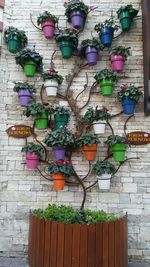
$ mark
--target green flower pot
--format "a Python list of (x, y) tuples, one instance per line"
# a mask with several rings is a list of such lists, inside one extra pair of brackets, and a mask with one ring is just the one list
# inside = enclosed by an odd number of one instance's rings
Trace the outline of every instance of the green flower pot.
[(113, 157), (115, 161), (119, 162), (123, 162), (125, 160), (126, 152), (127, 147), (126, 144), (116, 144), (111, 147), (113, 153)]
[(40, 130), (46, 129), (48, 125), (48, 114), (44, 112), (44, 113), (41, 114), (43, 115), (35, 117), (35, 127)]
[(59, 43), (59, 47), (61, 51), (62, 56), (64, 59), (68, 59), (71, 58), (73, 51), (73, 47), (72, 42), (64, 40), (65, 41), (63, 41)]
[(25, 75), (28, 77), (34, 77), (34, 76), (36, 72), (36, 65), (33, 61), (29, 61), (25, 63), (24, 68)]
[(112, 80), (110, 79), (104, 79), (100, 81), (99, 84), (101, 91), (103, 96), (107, 96), (111, 95), (113, 91), (113, 87), (114, 85)]
[(131, 15), (128, 11), (124, 11), (126, 12), (122, 12), (119, 16), (120, 23), (121, 25), (122, 31), (129, 31), (131, 27), (133, 19)]
[(69, 119), (69, 116), (67, 115), (54, 115), (54, 121), (56, 130), (57, 129), (61, 127), (65, 127), (68, 123)]
[(20, 42), (18, 38), (16, 37), (18, 36), (14, 36), (10, 37), (10, 39), (8, 40), (7, 47), (9, 52), (14, 53), (18, 52), (18, 51), (20, 48)]

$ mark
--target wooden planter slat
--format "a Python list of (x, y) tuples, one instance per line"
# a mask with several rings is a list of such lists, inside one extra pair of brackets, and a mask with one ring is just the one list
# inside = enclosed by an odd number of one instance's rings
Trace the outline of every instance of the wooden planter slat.
[(78, 224), (66, 224), (54, 222), (46, 222), (43, 220), (41, 220), (30, 214), (29, 241), (29, 259), (30, 267), (128, 267), (127, 244), (127, 216), (114, 222), (107, 223), (87, 224), (80, 225)]
[(65, 225), (63, 223), (59, 223), (58, 226), (58, 239), (57, 254), (57, 267), (63, 267), (64, 265), (64, 239), (65, 229)]
[(73, 232), (72, 247), (72, 267), (80, 267), (79, 263), (80, 265), (80, 226), (79, 224), (75, 224), (73, 228)]

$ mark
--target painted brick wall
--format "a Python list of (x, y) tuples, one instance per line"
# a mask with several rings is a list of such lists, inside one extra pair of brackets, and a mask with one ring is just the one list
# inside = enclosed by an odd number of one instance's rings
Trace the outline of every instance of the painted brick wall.
[[(23, 108), (19, 106), (17, 96), (13, 91), (13, 81), (27, 81), (35, 84), (37, 91), (37, 100), (39, 100), (40, 87), (42, 82), (38, 74), (33, 78), (26, 79), (21, 68), (15, 64), (14, 55), (8, 52), (6, 45), (3, 40), (1, 60), (0, 85), (1, 94), (0, 101), (0, 129), (1, 133), (0, 160), (1, 175), (0, 184), (0, 256), (7, 255), (17, 256), (27, 254), (28, 236), (28, 218), (29, 210), (39, 207), (45, 207), (50, 202), (69, 204), (79, 207), (82, 199), (82, 192), (80, 187), (65, 187), (64, 191), (58, 193), (52, 190), (52, 184), (41, 177), (37, 171), (32, 171), (25, 169), (24, 163), (24, 158), (21, 152), (21, 147), (25, 144), (24, 140), (9, 138), (4, 131), (11, 125), (23, 123), (28, 125), (32, 125), (32, 119), (24, 117), (22, 114)], [(101, 192), (96, 185), (87, 195), (86, 207), (97, 209), (103, 209), (109, 212), (113, 212), (117, 213), (128, 212), (129, 216), (129, 252), (130, 258), (150, 260), (150, 176), (149, 172), (150, 166), (150, 145), (134, 147), (128, 149), (127, 157), (139, 157), (139, 160), (133, 160), (125, 164), (113, 178), (110, 192)], [(55, 67), (64, 77), (70, 70), (74, 63), (74, 59), (68, 60), (63, 60), (57, 47), (54, 40), (49, 41), (44, 38), (41, 32), (36, 29), (32, 24), (30, 20), (30, 12), (33, 16), (33, 19), (36, 23), (36, 18), (40, 11), (48, 9), (60, 18), (60, 26), (66, 26), (66, 20), (64, 14), (63, 1), (40, 1), (34, 0), (30, 1), (12, 0), (6, 0), (4, 12), (4, 27), (12, 25), (20, 29), (25, 30), (29, 40), (29, 47), (36, 45), (36, 50), (44, 57), (44, 68), (48, 69), (52, 53), (56, 48), (57, 52), (55, 59)], [(125, 33), (113, 41), (113, 46), (120, 45), (131, 46), (131, 55), (126, 63), (125, 72), (120, 75), (119, 83), (132, 83), (143, 86), (143, 63), (142, 40), (141, 15), (141, 9), (139, 10), (139, 16), (134, 22), (132, 29), (129, 33)], [(96, 10), (88, 16), (84, 31), (80, 35), (80, 40), (87, 38), (96, 23), (101, 22), (108, 18), (112, 10), (116, 11), (120, 6), (132, 3), (137, 10), (141, 1), (137, 0), (130, 1), (126, 0), (122, 1), (118, 0), (114, 1), (110, 0), (85, 0), (86, 4), (99, 6)], [(143, 109), (143, 100), (140, 100), (135, 117), (128, 124), (128, 131), (141, 130), (150, 132), (150, 118), (144, 116)], [(97, 94), (92, 96), (91, 105), (107, 106), (112, 113), (114, 114), (120, 111), (120, 107), (115, 97), (119, 89), (117, 85), (112, 96), (107, 98)], [(104, 68), (109, 64), (108, 55), (108, 51), (105, 49), (97, 65), (86, 70), (89, 77), (89, 83), (92, 83), (95, 72)], [(88, 166), (81, 154), (77, 154), (73, 158), (76, 170), (82, 175), (86, 174)], [(113, 119), (113, 126), (116, 134), (123, 134), (123, 127), (127, 116), (123, 115)], [(83, 71), (73, 84), (72, 88), (75, 95), (82, 89), (85, 82), (85, 71)], [(107, 137), (100, 137), (101, 143), (98, 156), (99, 160), (106, 155), (106, 149), (102, 146)], [(86, 91), (80, 98), (79, 105), (87, 100), (88, 94)], [(87, 179), (86, 185), (95, 180), (93, 176)], [(38, 132), (41, 141), (46, 132)], [(108, 127), (106, 133), (108, 137), (111, 133)], [(65, 91), (65, 82), (61, 89)], [(74, 125), (71, 122), (70, 129)], [(96, 37), (96, 32), (92, 34)]]

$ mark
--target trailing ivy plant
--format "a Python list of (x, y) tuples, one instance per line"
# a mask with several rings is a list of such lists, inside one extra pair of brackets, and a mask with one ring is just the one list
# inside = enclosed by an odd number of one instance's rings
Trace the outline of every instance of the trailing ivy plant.
[(124, 59), (127, 60), (127, 57), (130, 56), (130, 47), (126, 48), (123, 46), (119, 46), (117, 47), (112, 49), (111, 54), (117, 55), (121, 55), (124, 56)]
[(78, 36), (76, 32), (76, 30), (67, 28), (65, 29), (57, 29), (55, 33), (55, 39), (57, 43), (59, 43), (65, 40), (69, 41), (71, 42), (74, 49), (77, 49), (78, 45)]
[(27, 48), (22, 49), (20, 52), (17, 53), (15, 58), (16, 60), (16, 64), (20, 65), (23, 69), (24, 67), (24, 66), (27, 62), (32, 61), (36, 64), (37, 68), (37, 70), (41, 70), (43, 65), (42, 60), (43, 59), (41, 55), (40, 57), (40, 54), (33, 49)]
[(45, 137), (44, 142), (48, 147), (58, 146), (59, 147), (73, 146), (74, 144), (74, 138), (71, 132), (63, 128), (60, 128), (50, 133)]
[(138, 12), (138, 10), (134, 9), (132, 5), (128, 5), (124, 6), (121, 6), (117, 11), (118, 19), (120, 15), (122, 12), (129, 12), (130, 16), (133, 18), (137, 16)]
[(44, 81), (49, 80), (53, 80), (57, 81), (58, 84), (61, 85), (63, 81), (63, 77), (60, 75), (58, 75), (58, 71), (57, 73), (53, 68), (51, 68), (47, 71), (43, 72), (41, 76), (43, 80)]
[(31, 143), (29, 143), (23, 147), (21, 151), (23, 152), (27, 152), (34, 153), (32, 152), (39, 154), (41, 158), (44, 154), (44, 150), (43, 147), (37, 144)]
[(61, 172), (63, 176), (73, 176), (74, 174), (74, 173), (71, 162), (69, 161), (64, 160), (60, 160), (58, 161), (52, 162), (50, 163), (48, 168), (51, 174), (56, 174), (60, 172)]
[(43, 23), (44, 22), (49, 21), (53, 21), (54, 23), (58, 23), (58, 18), (54, 15), (49, 12), (49, 11), (45, 11), (39, 15), (37, 19), (37, 25), (39, 25)]
[(103, 80), (104, 79), (110, 79), (114, 82), (117, 82), (118, 78), (118, 76), (115, 71), (114, 73), (111, 69), (106, 68), (96, 73), (96, 76), (95, 74), (94, 79), (98, 82)]
[(26, 117), (33, 116), (40, 116), (44, 113), (48, 113), (51, 114), (51, 112), (52, 108), (48, 105), (44, 105), (40, 103), (36, 103), (35, 102), (31, 103), (31, 104), (27, 106), (26, 110), (23, 111), (23, 115), (28, 116)]
[(20, 49), (24, 48), (27, 44), (28, 43), (28, 39), (25, 33), (25, 31), (21, 30), (18, 29), (12, 26), (9, 26), (9, 27), (5, 29), (4, 34), (4, 38), (6, 43), (15, 36), (17, 37), (18, 41), (20, 41), (20, 46), (19, 50)]
[(111, 16), (110, 19), (106, 20), (102, 23), (99, 23), (95, 25), (94, 30), (99, 33), (99, 32), (104, 31), (102, 30), (106, 27), (111, 28), (115, 31), (116, 31), (120, 28), (119, 27), (116, 23), (115, 18), (114, 20), (114, 16)]
[(15, 92), (19, 92), (21, 90), (27, 90), (31, 93), (34, 94), (32, 93), (36, 93), (36, 90), (34, 86), (29, 84), (30, 83), (24, 82), (16, 82), (14, 87), (13, 90)]
[(88, 135), (79, 136), (81, 137), (77, 138), (76, 143), (76, 145), (80, 147), (84, 145), (91, 146), (94, 144), (96, 144), (100, 143), (100, 141), (96, 135), (92, 134), (86, 134)]
[(126, 137), (117, 135), (110, 135), (106, 141), (105, 143), (107, 143), (109, 147), (110, 147), (116, 144), (125, 144), (126, 142)]
[(137, 102), (139, 101), (139, 99), (143, 94), (142, 90), (141, 92), (139, 88), (133, 85), (127, 86), (129, 85), (124, 85), (124, 84), (120, 86), (122, 88), (121, 91), (118, 92), (118, 96), (117, 96), (119, 101), (121, 102), (122, 100), (126, 98), (134, 100)]
[(112, 163), (107, 160), (101, 161), (98, 160), (93, 166), (92, 172), (96, 175), (99, 176), (106, 173), (110, 174), (114, 174), (116, 172), (116, 168), (115, 167)]
[(68, 108), (62, 106), (58, 106), (54, 108), (53, 109), (52, 114), (57, 116), (61, 116), (65, 115), (70, 116), (70, 112)]
[(112, 114), (108, 113), (108, 109), (105, 107), (101, 108), (103, 109), (98, 108), (98, 106), (95, 107), (97, 108), (89, 107), (85, 114), (83, 118), (85, 122), (89, 123), (93, 123), (92, 122), (101, 120), (104, 121), (102, 120), (109, 121), (107, 120), (111, 119), (111, 115)]
[(67, 18), (68, 22), (70, 22), (70, 16), (73, 11), (77, 11), (77, 10), (81, 12), (82, 12), (83, 15), (86, 20), (86, 18), (89, 12), (89, 7), (82, 2), (83, 1), (77, 0), (70, 0), (67, 2), (65, 1), (64, 5), (66, 9), (65, 12), (65, 14)]
[(93, 47), (99, 50), (103, 50), (104, 46), (100, 43), (100, 41), (93, 37), (92, 39), (86, 39), (81, 42), (81, 51), (85, 51), (85, 49), (89, 46)]

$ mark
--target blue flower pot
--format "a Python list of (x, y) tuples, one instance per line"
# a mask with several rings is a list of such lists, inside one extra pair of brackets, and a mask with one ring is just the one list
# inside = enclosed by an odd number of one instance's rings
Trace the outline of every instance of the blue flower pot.
[(135, 111), (136, 101), (132, 99), (128, 99), (124, 98), (121, 103), (122, 103), (123, 110), (124, 114), (130, 115), (128, 114), (134, 114)]
[(107, 47), (111, 46), (113, 38), (114, 33), (114, 29), (110, 27), (104, 27), (102, 31), (100, 32), (99, 36), (102, 44)]

